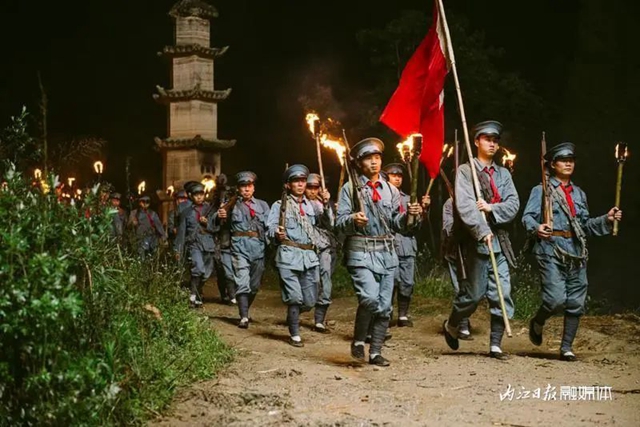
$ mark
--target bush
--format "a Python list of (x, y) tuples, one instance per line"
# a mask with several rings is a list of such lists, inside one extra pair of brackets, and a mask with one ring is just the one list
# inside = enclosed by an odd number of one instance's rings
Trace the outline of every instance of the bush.
[[(59, 202), (54, 194), (31, 184), (11, 168), (5, 177), (7, 184), (0, 192), (0, 352), (0, 423), (8, 425), (109, 425), (138, 423), (167, 406), (177, 387), (199, 379), (211, 377), (231, 356), (231, 352), (218, 338), (207, 322), (188, 309), (186, 294), (179, 288), (181, 268), (158, 257), (144, 263), (126, 253), (110, 237), (111, 211), (96, 214), (87, 219), (82, 208)], [(54, 189), (54, 178), (49, 178), (48, 187)], [(94, 203), (92, 195), (86, 203)]]

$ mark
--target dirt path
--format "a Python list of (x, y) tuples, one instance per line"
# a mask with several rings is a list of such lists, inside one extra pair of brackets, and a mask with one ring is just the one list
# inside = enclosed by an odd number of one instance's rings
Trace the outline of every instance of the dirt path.
[[(253, 322), (248, 330), (237, 329), (237, 308), (211, 303), (205, 305), (204, 311), (223, 338), (238, 350), (236, 360), (215, 380), (199, 384), (179, 394), (169, 416), (152, 423), (164, 426), (462, 426), (570, 426), (593, 425), (640, 426), (640, 323), (636, 317), (601, 317), (584, 319), (575, 347), (582, 361), (576, 364), (557, 361), (562, 319), (554, 319), (546, 329), (545, 342), (540, 348), (530, 345), (525, 325), (519, 321), (513, 324), (514, 338), (504, 338), (503, 349), (515, 356), (510, 361), (502, 362), (488, 358), (488, 321), (485, 309), (480, 309), (472, 319), (476, 340), (462, 343), (459, 352), (449, 351), (439, 330), (449, 307), (436, 307), (431, 301), (419, 301), (414, 312), (439, 314), (414, 315), (415, 328), (392, 328), (393, 337), (387, 344), (383, 354), (393, 363), (388, 369), (357, 364), (349, 357), (349, 345), (355, 313), (355, 298), (336, 299), (329, 312), (332, 335), (321, 335), (310, 331), (311, 319), (308, 314), (303, 317), (304, 349), (287, 345), (287, 329), (284, 323), (285, 311), (277, 291), (265, 290), (260, 293), (252, 311)], [(561, 400), (561, 386), (611, 386), (613, 400)], [(548, 383), (556, 389), (556, 401), (543, 400)], [(514, 391), (512, 399), (500, 400), (510, 385)], [(541, 388), (541, 397), (532, 397), (536, 388)], [(526, 399), (523, 388), (531, 393)]]

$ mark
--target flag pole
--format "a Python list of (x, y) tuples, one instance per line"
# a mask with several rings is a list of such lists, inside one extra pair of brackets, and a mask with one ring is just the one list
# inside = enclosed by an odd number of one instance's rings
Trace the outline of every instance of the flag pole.
[[(444, 30), (448, 54), (452, 69), (457, 96), (458, 104), (462, 122), (463, 133), (471, 171), (473, 184), (477, 201), (483, 200), (476, 168), (474, 162), (474, 158), (471, 146), (466, 118), (462, 96), (453, 48), (449, 29), (444, 10), (443, 0), (438, 0), (438, 12), (442, 21), (442, 25)], [(501, 310), (506, 332), (508, 337), (512, 337), (512, 333), (507, 314), (499, 274), (497, 270), (497, 264), (495, 254), (492, 247), (492, 242), (490, 238), (487, 243), (490, 254), (494, 276), (496, 282)], [(487, 221), (485, 215), (481, 215), (485, 222)]]

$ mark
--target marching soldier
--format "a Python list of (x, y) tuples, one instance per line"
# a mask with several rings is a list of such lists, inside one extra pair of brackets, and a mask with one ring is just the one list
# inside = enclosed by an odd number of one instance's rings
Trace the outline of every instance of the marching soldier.
[(218, 209), (218, 220), (229, 222), (231, 239), (230, 253), (232, 258), (233, 278), (236, 287), (235, 296), (238, 305), (240, 320), (237, 327), (247, 329), (249, 325), (249, 310), (254, 301), (260, 286), (265, 267), (265, 252), (268, 241), (266, 235), (267, 221), (270, 209), (265, 201), (254, 198), (256, 174), (250, 171), (243, 171), (235, 175), (239, 194)]
[(179, 216), (182, 210), (190, 203), (189, 199), (185, 190), (180, 190), (174, 194), (174, 204), (173, 209), (170, 210), (168, 214), (167, 226), (169, 239), (172, 241), (176, 239), (175, 238), (177, 233), (177, 228), (179, 224)]
[[(323, 212), (317, 212), (315, 206), (304, 196), (309, 170), (305, 165), (296, 164), (287, 168), (283, 176), (284, 186), (282, 199), (273, 204), (267, 221), (269, 237), (276, 240), (278, 244), (275, 263), (279, 273), (283, 301), (288, 307), (287, 321), (290, 335), (289, 345), (300, 347), (304, 345), (300, 336), (300, 313), (311, 310), (317, 303), (319, 274), (319, 259), (316, 251), (321, 238), (315, 226), (330, 229), (329, 209), (323, 209)], [(328, 194), (325, 194), (325, 203), (328, 201)], [(318, 216), (322, 221), (316, 223)]]
[[(442, 219), (442, 251), (452, 284), (454, 292), (457, 295), (460, 289), (458, 275), (461, 264), (459, 247), (454, 230), (455, 216), (453, 201), (451, 197), (445, 201), (443, 206)], [(458, 339), (465, 340), (473, 340), (470, 330), (470, 323), (469, 318), (463, 318), (460, 322), (458, 329)]]
[[(218, 220), (219, 227), (218, 231), (214, 237), (216, 248), (214, 255), (214, 266), (217, 284), (221, 301), (224, 304), (236, 304), (236, 290), (233, 267), (233, 263), (231, 247), (231, 226), (229, 221), (225, 220)], [(219, 174), (216, 178), (216, 184), (214, 192), (213, 203), (218, 210), (233, 199), (233, 203), (226, 206), (225, 211), (229, 212), (237, 199), (237, 195), (229, 197), (229, 187), (227, 184), (227, 178), (225, 174)]]
[[(413, 322), (409, 318), (408, 314), (415, 281), (415, 264), (417, 252), (417, 241), (415, 237), (415, 228), (407, 232), (399, 232), (395, 233), (395, 246), (399, 261), (395, 277), (395, 286), (398, 308), (398, 327), (413, 327)], [(397, 188), (400, 194), (400, 212), (403, 213), (407, 211), (410, 199), (410, 196), (401, 190), (404, 174), (404, 168), (402, 164), (398, 163), (387, 164), (383, 169), (390, 184)]]
[(587, 279), (587, 237), (608, 235), (611, 231), (613, 220), (622, 220), (622, 211), (615, 206), (606, 214), (593, 218), (589, 214), (586, 195), (571, 179), (575, 166), (576, 151), (574, 144), (566, 142), (554, 147), (546, 153), (545, 158), (550, 175), (547, 191), (551, 201), (552, 225), (544, 222), (543, 206), (545, 202), (541, 183), (533, 188), (523, 214), (522, 222), (525, 228), (535, 240), (533, 251), (537, 260), (541, 275), (542, 287), (542, 304), (537, 313), (529, 322), (529, 336), (532, 343), (538, 346), (542, 343), (543, 326), (548, 318), (557, 313), (564, 313), (564, 328), (560, 351), (560, 358), (565, 361), (577, 361), (572, 345), (578, 329), (580, 317), (584, 312), (588, 284)]
[(149, 208), (150, 204), (150, 197), (146, 195), (141, 195), (138, 199), (138, 208), (133, 210), (130, 214), (128, 223), (129, 227), (134, 229), (134, 233), (136, 237), (137, 250), (140, 257), (143, 259), (149, 255), (153, 255), (157, 249), (160, 240), (164, 245), (167, 239), (164, 228), (157, 213)]
[(112, 219), (112, 236), (116, 238), (119, 242), (123, 239), (124, 231), (127, 221), (127, 214), (125, 210), (121, 207), (121, 193), (114, 192), (110, 194), (111, 206), (116, 209), (116, 213), (114, 215)]
[[(451, 315), (443, 324), (446, 343), (456, 351), (459, 347), (459, 331), (460, 323), (474, 312), (482, 298), (488, 298), (491, 313), (490, 330), (490, 357), (505, 361), (509, 356), (501, 350), (501, 343), (505, 328), (497, 290), (495, 275), (499, 275), (507, 314), (510, 319), (514, 312), (514, 305), (510, 295), (510, 282), (509, 265), (514, 265), (515, 258), (505, 226), (513, 221), (519, 209), (519, 199), (509, 170), (494, 163), (493, 158), (499, 148), (502, 125), (495, 121), (484, 121), (474, 127), (474, 137), (478, 157), (473, 159), (482, 191), (482, 199), (477, 202), (471, 174), (471, 166), (468, 162), (458, 168), (455, 183), (455, 206), (468, 234), (462, 240), (467, 278), (460, 281), (460, 290), (455, 298)], [(493, 270), (489, 252), (489, 244), (495, 254), (498, 272)]]
[(178, 225), (176, 238), (174, 244), (174, 250), (177, 257), (187, 254), (190, 259), (191, 266), (190, 271), (190, 304), (192, 308), (200, 308), (202, 304), (203, 289), (204, 285), (211, 275), (214, 267), (214, 255), (215, 246), (213, 236), (217, 229), (214, 224), (215, 214), (205, 201), (205, 190), (203, 184), (193, 181), (189, 181), (184, 186), (192, 202), (184, 208), (179, 217), (180, 221)]
[[(401, 200), (399, 191), (380, 176), (384, 146), (383, 142), (376, 138), (367, 138), (354, 145), (351, 150), (351, 156), (358, 168), (358, 182), (348, 183), (341, 189), (338, 205), (336, 227), (346, 234), (345, 249), (345, 262), (352, 279), (358, 300), (351, 354), (355, 359), (365, 360), (365, 337), (372, 322), (372, 335), (369, 353), (369, 363), (380, 366), (388, 366), (389, 362), (382, 356), (381, 352), (390, 318), (395, 274), (398, 266), (398, 257), (396, 253), (393, 232), (406, 231), (407, 214), (421, 216), (423, 207), (416, 203), (408, 206), (407, 212), (400, 212)], [(361, 209), (355, 208), (354, 197), (362, 204)], [(358, 194), (353, 194), (352, 185), (355, 185)]]
[[(335, 269), (337, 260), (337, 249), (338, 241), (331, 231), (320, 228), (317, 228), (321, 238), (318, 249), (320, 282), (318, 300), (315, 307), (314, 316), (314, 331), (322, 333), (330, 333), (325, 324), (326, 316), (329, 307), (331, 303), (332, 281), (332, 275)], [(320, 194), (321, 178), (319, 174), (311, 173), (307, 179), (307, 185), (304, 193), (311, 203), (315, 205), (315, 212), (319, 213), (324, 212), (325, 208), (325, 204), (324, 200), (328, 200), (328, 193)], [(333, 228), (335, 220), (333, 207), (327, 202), (326, 210), (329, 210), (330, 222), (330, 227)], [(319, 223), (321, 218), (316, 218), (314, 223)]]

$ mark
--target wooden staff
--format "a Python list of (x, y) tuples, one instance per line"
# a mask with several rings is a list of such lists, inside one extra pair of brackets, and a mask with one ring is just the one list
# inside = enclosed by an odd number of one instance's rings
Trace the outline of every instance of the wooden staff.
[[(413, 153), (411, 167), (411, 182), (410, 203), (413, 204), (417, 203), (418, 196), (417, 195), (418, 186), (419, 164), (419, 160), (423, 137), (419, 134), (415, 134), (412, 138), (413, 138)], [(407, 226), (412, 227), (416, 220), (416, 216), (410, 214), (407, 219)]]
[[(453, 48), (450, 33), (446, 19), (443, 4), (443, 0), (438, 0), (438, 10), (442, 23), (445, 34), (447, 49), (454, 78), (455, 85), (465, 141), (472, 177), (472, 179), (477, 201), (483, 200), (472, 151), (462, 96), (457, 70)], [(492, 241), (490, 237), (487, 242), (490, 254), (503, 319), (507, 336), (512, 337), (511, 329), (507, 313), (499, 275), (497, 269), (497, 264), (494, 252), (492, 248)], [(483, 214), (482, 216), (486, 223), (486, 218)]]
[(344, 184), (345, 174), (345, 163), (348, 161), (344, 156), (342, 160), (340, 174), (338, 188), (338, 194), (337, 192), (338, 195), (340, 191)]
[(317, 154), (319, 168), (319, 172), (321, 179), (321, 188), (324, 194), (325, 187), (326, 189), (321, 153), (320, 130), (320, 124), (319, 120), (315, 120), (313, 126), (314, 134), (316, 142)]
[[(624, 164), (626, 160), (628, 152), (626, 143), (620, 142), (616, 145), (616, 159), (618, 164), (617, 173), (617, 177), (615, 199), (615, 206), (620, 209), (621, 198), (621, 194), (623, 171)], [(619, 229), (619, 221), (614, 220), (613, 229), (613, 236), (617, 236)]]

